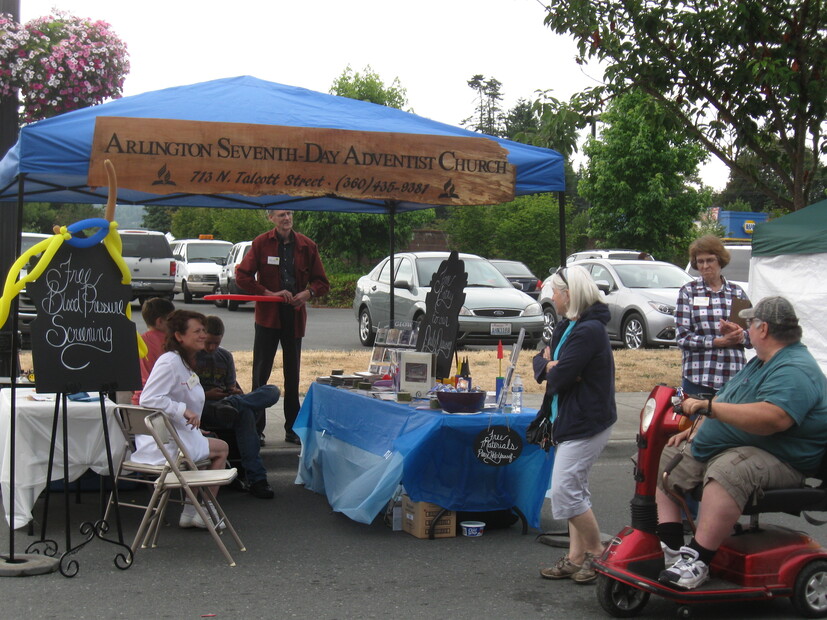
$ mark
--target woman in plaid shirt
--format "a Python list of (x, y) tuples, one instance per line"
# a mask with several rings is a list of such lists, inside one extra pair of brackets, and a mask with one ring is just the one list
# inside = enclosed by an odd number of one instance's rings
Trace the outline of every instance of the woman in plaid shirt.
[(730, 255), (719, 238), (713, 235), (705, 235), (693, 242), (689, 249), (691, 266), (699, 271), (701, 277), (684, 285), (680, 290), (676, 310), (677, 345), (682, 351), (683, 390), (691, 394), (714, 394), (735, 374), (745, 365), (744, 346), (749, 346), (748, 335), (740, 326), (729, 320), (733, 298), (749, 299), (741, 287), (726, 280), (720, 272), (729, 263)]

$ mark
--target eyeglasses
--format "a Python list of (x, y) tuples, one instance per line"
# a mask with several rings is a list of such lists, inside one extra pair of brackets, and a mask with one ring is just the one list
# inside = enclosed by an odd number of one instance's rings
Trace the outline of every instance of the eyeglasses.
[(560, 277), (563, 281), (567, 288), (569, 284), (565, 274), (566, 268), (567, 267), (563, 266), (558, 268), (558, 269), (555, 273), (555, 275), (559, 275)]
[(754, 322), (762, 323), (761, 322), (763, 321), (757, 317), (753, 317), (746, 319), (747, 328), (751, 327)]

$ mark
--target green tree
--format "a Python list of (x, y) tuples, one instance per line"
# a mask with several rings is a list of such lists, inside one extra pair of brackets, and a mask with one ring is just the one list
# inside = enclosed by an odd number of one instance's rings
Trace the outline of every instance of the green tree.
[[(297, 211), (294, 216), (294, 228), (307, 235), (316, 242), (326, 264), (361, 264), (366, 261), (374, 261), (387, 255), (389, 244), (389, 220), (387, 215), (348, 213)], [(395, 214), (394, 238), (397, 251), (410, 242), (415, 228), (425, 224), (433, 219), (433, 213), (428, 210)]]
[[(725, 209), (734, 210), (730, 205), (739, 202), (745, 203), (748, 207), (741, 210), (761, 212), (778, 212), (780, 216), (786, 212), (776, 205), (750, 181), (731, 170), (726, 187), (716, 198), (716, 203)], [(755, 168), (766, 184), (774, 188), (779, 192), (784, 192), (783, 182), (773, 170), (763, 165), (750, 151), (744, 151), (739, 155), (738, 160), (743, 166)], [(816, 202), (825, 197), (825, 189), (827, 189), (827, 167), (821, 167), (816, 172), (812, 180), (811, 202)]]
[[(605, 85), (581, 92), (573, 101), (573, 107), (585, 117), (598, 113), (606, 101), (635, 86), (658, 100), (709, 151), (770, 198), (775, 204), (786, 209), (800, 209), (808, 204), (813, 194), (813, 180), (824, 165), (821, 159), (827, 151), (823, 137), (827, 115), (827, 5), (821, 0), (696, 0), (689, 3), (672, 0), (560, 0), (550, 5), (544, 22), (557, 33), (573, 35), (578, 45), (578, 64), (594, 58), (603, 64)], [(766, 166), (780, 178), (783, 192), (767, 183), (759, 171)], [(738, 158), (745, 149), (756, 155), (755, 164)]]
[[(501, 258), (520, 261), (526, 264), (538, 278), (544, 279), (548, 273), (549, 268), (560, 264), (558, 201), (556, 194), (536, 194), (517, 197), (514, 201), (500, 205), (456, 207), (450, 210), (446, 228), (452, 249), (484, 256), (488, 258)], [(583, 214), (578, 214), (571, 203), (566, 204), (566, 227), (567, 253), (571, 252), (585, 234), (587, 221)]]
[(503, 95), (501, 89), (502, 84), (494, 77), (487, 79), (481, 74), (476, 74), (466, 83), (477, 93), (475, 114), (464, 120), (460, 124), (474, 131), (497, 137), (505, 137), (505, 117), (500, 103)]
[(518, 136), (531, 135), (535, 133), (539, 130), (539, 123), (533, 112), (533, 107), (531, 102), (520, 97), (517, 102), (506, 114), (504, 120), (504, 137), (513, 140), (521, 141)]
[(675, 123), (674, 118), (659, 102), (639, 91), (630, 91), (614, 100), (602, 118), (606, 124), (599, 138), (590, 140), (584, 151), (590, 158), (578, 188), (580, 195), (590, 201), (590, 234), (609, 247), (629, 247), (647, 251), (664, 260), (683, 255), (687, 238), (693, 229), (693, 222), (710, 201), (709, 190), (695, 190), (687, 183), (697, 180), (697, 168), (707, 155), (696, 141), (688, 138), (682, 127)]
[(174, 213), (180, 208), (176, 207), (168, 207), (153, 205), (151, 206), (146, 206), (142, 221), (142, 225), (145, 229), (163, 232), (170, 232), (172, 229), (172, 220)]
[(261, 210), (253, 209), (225, 208), (192, 208), (187, 207), (177, 209), (172, 216), (171, 232), (177, 238), (196, 238), (200, 235), (207, 234), (212, 235), (216, 238), (234, 243), (253, 239), (258, 235), (271, 229), (272, 225)]
[(103, 207), (89, 204), (59, 203), (24, 203), (21, 227), (22, 231), (51, 234), (55, 225), (60, 226), (69, 225), (82, 220), (103, 217), (104, 211)]
[(332, 94), (395, 108), (404, 109), (408, 105), (407, 92), (402, 86), (398, 77), (394, 78), (390, 86), (386, 86), (380, 77), (369, 65), (364, 68), (362, 73), (354, 71), (349, 64), (342, 73), (333, 83), (329, 91)]

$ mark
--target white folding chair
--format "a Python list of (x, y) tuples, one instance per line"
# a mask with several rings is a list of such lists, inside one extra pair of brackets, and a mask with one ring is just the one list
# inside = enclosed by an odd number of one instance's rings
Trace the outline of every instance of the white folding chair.
[[(116, 408), (115, 418), (122, 432), (125, 445), (121, 459), (117, 465), (114, 480), (115, 484), (122, 481), (132, 484), (139, 484), (149, 487), (151, 492), (159, 475), (164, 471), (164, 465), (153, 465), (130, 460), (131, 455), (135, 452), (135, 429), (139, 429), (137, 434), (146, 434), (144, 419), (147, 414), (157, 410), (131, 405), (122, 405)], [(152, 522), (141, 541), (135, 540), (132, 545), (133, 553), (139, 542), (142, 548), (156, 547), (161, 526), (165, 521), (165, 513), (168, 501), (183, 503), (182, 495), (179, 491), (177, 499), (170, 499), (170, 493), (165, 494)], [(125, 501), (119, 496), (118, 506), (123, 508), (138, 509), (145, 512), (147, 508), (146, 504)], [(104, 520), (108, 519), (114, 503), (114, 492), (110, 493)], [(204, 469), (210, 465), (209, 458), (196, 462), (197, 469)]]
[[(152, 539), (152, 547), (156, 546), (160, 526), (171, 490), (180, 490), (193, 506), (230, 565), (236, 565), (216, 529), (216, 525), (223, 524), (242, 552), (247, 550), (209, 487), (228, 485), (237, 477), (236, 468), (219, 470), (199, 470), (188, 453), (172, 423), (162, 411), (140, 407), (121, 406), (119, 412), (129, 436), (148, 435), (153, 438), (166, 461), (164, 465), (154, 466), (124, 460), (121, 470), (130, 470), (154, 476), (152, 496), (145, 507), (144, 514), (131, 548), (134, 554), (139, 543), (145, 549), (147, 540)], [(216, 523), (200, 501), (200, 496), (212, 504), (217, 516)]]

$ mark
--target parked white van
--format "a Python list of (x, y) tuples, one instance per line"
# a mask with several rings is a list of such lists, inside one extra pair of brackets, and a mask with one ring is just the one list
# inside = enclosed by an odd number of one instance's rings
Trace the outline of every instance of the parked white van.
[(175, 293), (182, 293), (185, 303), (191, 303), (194, 297), (200, 297), (213, 293), (218, 283), (218, 278), (221, 268), (225, 264), (227, 255), (232, 246), (230, 242), (212, 239), (184, 239), (171, 242), (172, 251), (176, 261), (175, 286)]

